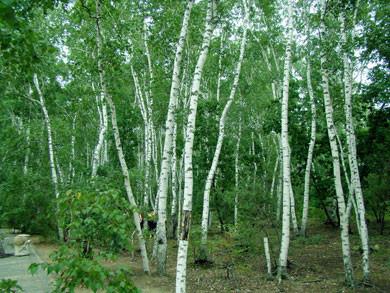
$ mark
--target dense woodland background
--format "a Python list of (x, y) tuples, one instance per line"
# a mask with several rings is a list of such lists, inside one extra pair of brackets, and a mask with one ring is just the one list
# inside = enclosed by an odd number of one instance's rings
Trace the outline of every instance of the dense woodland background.
[[(145, 264), (150, 260), (157, 263), (157, 271), (163, 275), (175, 268), (176, 248), (198, 264), (211, 267), (219, 262), (216, 251), (223, 250), (229, 259), (223, 268), (231, 278), (233, 263), (245, 263), (249, 258), (235, 259), (244, 255), (264, 258), (263, 239), (267, 237), (271, 250), (272, 269), (267, 275), (282, 277), (300, 263), (300, 256), (295, 256), (290, 268), (287, 264), (288, 238), (294, 247), (305, 247), (327, 224), (334, 228), (324, 231), (340, 242), (339, 227), (344, 246), (350, 230), (352, 239), (351, 250), (362, 251), (363, 269), (359, 252), (354, 262), (355, 278), (348, 271), (348, 253), (338, 244), (339, 257), (336, 263), (341, 268), (344, 262), (346, 285), (353, 286), (364, 280), (364, 284), (375, 286), (375, 270), (368, 270), (368, 250), (382, 250), (371, 243), (390, 240), (388, 227), (390, 198), (389, 60), (390, 5), (386, 0), (306, 1), (210, 1), (31, 1), (1, 0), (0, 9), (0, 225), (66, 242), (53, 258), (53, 263), (73, 262), (57, 268), (57, 273), (69, 266), (77, 267), (78, 275), (87, 275), (83, 261), (96, 261), (103, 251), (123, 253), (138, 249), (140, 243), (144, 272), (155, 271)], [(333, 140), (338, 156), (342, 193), (338, 193), (331, 133), (333, 128), (336, 135)], [(186, 284), (182, 272), (188, 264), (177, 264), (176, 292), (185, 292)], [(304, 193), (308, 199), (308, 229), (303, 228)], [(328, 81), (332, 113), (327, 117), (326, 99), (325, 76)], [(70, 284), (68, 279), (58, 286), (98, 285), (97, 281)], [(308, 161), (309, 144), (312, 140), (312, 159)], [(389, 271), (389, 256), (381, 264)], [(220, 155), (214, 158), (220, 136)], [(364, 226), (368, 224), (368, 238), (364, 240)], [(189, 31), (183, 30), (186, 12)], [(250, 268), (267, 276), (266, 269)], [(356, 137), (356, 156), (351, 140)], [(351, 99), (351, 111), (348, 110), (348, 95)], [(325, 243), (328, 235), (316, 240)], [(147, 221), (157, 224), (147, 229)], [(113, 288), (121, 282), (110, 281)], [(346, 203), (340, 210), (340, 198)], [(194, 282), (191, 268), (188, 278)], [(118, 274), (118, 281), (128, 277)], [(184, 251), (189, 239), (190, 249)]]

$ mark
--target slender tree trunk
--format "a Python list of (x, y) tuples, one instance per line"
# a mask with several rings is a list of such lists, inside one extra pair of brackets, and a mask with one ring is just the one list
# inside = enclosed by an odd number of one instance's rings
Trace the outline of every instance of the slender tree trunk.
[[(340, 223), (343, 259), (345, 274), (345, 281), (348, 286), (354, 286), (353, 270), (351, 258), (350, 245), (348, 229), (348, 219), (346, 216), (346, 209), (341, 178), (339, 152), (337, 146), (336, 135), (336, 131), (333, 119), (333, 108), (331, 98), (330, 99), (328, 73), (326, 68), (327, 62), (326, 56), (324, 52), (322, 52), (321, 61), (321, 66), (322, 84), (324, 100), (326, 119), (328, 133), (333, 163), (333, 170), (338, 207), (338, 210), (340, 218)], [(325, 25), (324, 20), (326, 7), (325, 6), (325, 1), (323, 0), (321, 2), (323, 10), (321, 14), (320, 31), (320, 35), (322, 40), (324, 39), (325, 29)]]
[(219, 159), (222, 147), (225, 131), (225, 121), (229, 110), (233, 102), (239, 80), (241, 69), (241, 67), (245, 51), (247, 33), (248, 19), (248, 13), (246, 4), (246, 0), (244, 0), (245, 19), (244, 24), (245, 27), (241, 42), (239, 58), (235, 69), (234, 78), (230, 94), (219, 121), (219, 131), (216, 148), (214, 154), (211, 167), (208, 174), (206, 181), (203, 198), (203, 205), (202, 222), (201, 226), (202, 230), (201, 235), (201, 250), (200, 257), (203, 259), (207, 259), (207, 240), (208, 228), (209, 206), (209, 200), (211, 187), (213, 182)]
[[(105, 94), (106, 91), (105, 86), (105, 82), (102, 75), (101, 71), (99, 70), (100, 87), (99, 98), (97, 98), (97, 104), (99, 115), (99, 131), (98, 140), (94, 149), (92, 160), (92, 173), (91, 177), (94, 178), (97, 174), (97, 170), (101, 162), (101, 155), (105, 139), (107, 128), (108, 126), (107, 110)], [(102, 67), (101, 60), (97, 60), (98, 66), (99, 68)]]
[(356, 220), (357, 227), (359, 235), (361, 234), (360, 228), (359, 215), (358, 215), (356, 202), (354, 196), (354, 191), (346, 166), (344, 157), (345, 157), (343, 149), (342, 144), (337, 133), (336, 132), (336, 137), (340, 152), (341, 166), (342, 166), (347, 185), (349, 197), (348, 198), (346, 210), (346, 216), (349, 220), (352, 211), (352, 207), (354, 208)]
[(316, 107), (313, 90), (311, 82), (311, 67), (309, 58), (308, 56), (306, 72), (307, 76), (307, 84), (310, 101), (311, 107), (311, 115), (312, 113), (311, 122), (311, 132), (309, 145), (306, 166), (305, 172), (304, 187), (303, 206), (301, 228), (301, 232), (300, 230), (302, 236), (306, 236), (306, 229), (308, 217), (309, 204), (310, 182), (310, 175), (314, 149), (316, 137)]
[(287, 26), (288, 30), (288, 37), (286, 47), (284, 69), (283, 92), (282, 100), (281, 123), (281, 138), (283, 173), (283, 202), (282, 225), (282, 234), (280, 252), (279, 258), (278, 277), (280, 283), (282, 278), (287, 275), (287, 260), (290, 237), (290, 186), (291, 182), (290, 175), (290, 157), (288, 137), (288, 108), (289, 86), (289, 81), (291, 62), (292, 31), (292, 0), (289, 0), (288, 5), (288, 22)]
[(276, 145), (276, 158), (274, 167), (273, 172), (272, 183), (271, 181), (270, 195), (273, 199), (274, 196), (274, 193), (275, 185), (277, 174), (279, 162), (279, 146), (277, 142), (276, 141), (275, 137), (273, 137), (274, 144)]
[(204, 65), (207, 57), (211, 39), (211, 35), (213, 30), (212, 19), (216, 4), (214, 0), (209, 0), (207, 10), (205, 29), (203, 36), (203, 41), (199, 57), (196, 65), (191, 88), (191, 93), (189, 111), (186, 132), (186, 136), (184, 150), (185, 150), (184, 165), (184, 195), (182, 219), (177, 260), (176, 281), (176, 293), (182, 293), (186, 292), (186, 272), (188, 245), (191, 222), (192, 211), (193, 181), (192, 156), (195, 128), (196, 116), (200, 85)]
[(264, 237), (264, 251), (266, 259), (267, 268), (267, 272), (268, 278), (272, 278), (272, 271), (271, 260), (269, 248), (269, 244), (268, 237)]
[(69, 163), (68, 180), (69, 183), (73, 183), (73, 181), (75, 174), (75, 168), (74, 164), (75, 160), (75, 142), (76, 136), (75, 138), (76, 132), (76, 124), (77, 114), (75, 114), (72, 121), (72, 127), (71, 146), (71, 154)]
[(291, 216), (291, 220), (292, 222), (294, 235), (298, 235), (299, 233), (298, 223), (297, 220), (295, 208), (295, 199), (293, 190), (291, 182), (291, 179), (290, 182), (290, 200)]
[(277, 222), (279, 222), (281, 218), (281, 210), (283, 191), (283, 162), (281, 146), (280, 145), (278, 154), (279, 160), (279, 171), (277, 187), (277, 201), (276, 214), (276, 218)]
[(222, 65), (222, 56), (224, 40), (224, 33), (222, 30), (220, 40), (219, 56), (218, 63), (218, 73), (217, 86), (217, 90), (216, 97), (218, 104), (220, 100), (220, 91), (221, 83)]
[[(108, 125), (107, 109), (106, 102), (106, 92), (107, 94), (106, 86), (104, 78), (102, 61), (98, 55), (97, 61), (99, 76), (99, 83), (100, 81), (99, 90), (99, 98), (97, 98), (97, 106), (98, 108), (100, 125), (99, 130), (98, 140), (93, 153), (92, 160), (92, 172), (91, 176), (92, 178), (96, 177), (98, 168), (101, 161), (101, 155), (104, 144), (106, 137), (106, 133)], [(99, 4), (100, 6), (99, 0), (96, 0), (97, 10)], [(97, 31), (99, 29), (97, 23)], [(99, 103), (101, 105), (101, 109), (100, 107)]]
[[(173, 151), (172, 147), (175, 134), (176, 130), (175, 114), (180, 85), (180, 69), (184, 44), (187, 35), (190, 16), (193, 3), (193, 0), (189, 0), (186, 7), (179, 39), (177, 43), (173, 70), (169, 104), (166, 122), (166, 126), (162, 158), (159, 181), (158, 196), (158, 219), (156, 236), (157, 246), (157, 251), (158, 271), (160, 275), (164, 275), (166, 271), (167, 237), (166, 236), (166, 205), (168, 189), (169, 167), (171, 156)], [(177, 175), (172, 172), (172, 177)]]
[[(59, 195), (58, 178), (56, 169), (54, 151), (52, 135), (51, 124), (50, 118), (46, 107), (44, 98), (40, 88), (38, 78), (36, 73), (34, 73), (33, 80), (36, 89), (38, 93), (41, 108), (44, 115), (44, 119), (46, 127), (48, 139), (49, 161), (50, 165), (51, 177), (55, 195), (56, 200), (57, 214), (58, 212), (58, 203)], [(64, 235), (62, 227), (59, 224), (57, 218), (57, 226), (59, 239), (62, 240)]]
[[(361, 185), (360, 177), (358, 168), (357, 157), (356, 138), (354, 130), (352, 110), (352, 100), (353, 68), (351, 57), (348, 53), (346, 48), (344, 48), (343, 60), (344, 66), (344, 86), (345, 108), (346, 129), (347, 141), (349, 153), (349, 164), (350, 166), (352, 183), (355, 194), (357, 207), (357, 212), (359, 220), (360, 230), (360, 234), (363, 252), (362, 260), (364, 279), (365, 283), (369, 281), (369, 276), (370, 272), (369, 267), (369, 255), (368, 232), (365, 217), (365, 211), (364, 200)], [(344, 47), (346, 46), (345, 17), (344, 12), (342, 12), (341, 23), (342, 30), (341, 37)], [(356, 17), (355, 13), (353, 21), (353, 25), (355, 25)], [(352, 40), (354, 37), (354, 26), (352, 29)], [(356, 5), (357, 7), (359, 2), (358, 0)]]
[(241, 120), (241, 116), (240, 114), (239, 122), (238, 133), (236, 146), (235, 159), (235, 189), (234, 208), (234, 224), (237, 229), (238, 221), (238, 206), (239, 188), (238, 190), (239, 184), (239, 153), (241, 136), (242, 126)]
[(59, 180), (59, 182), (62, 186), (64, 184), (65, 180), (64, 181), (64, 176), (62, 170), (62, 169), (58, 161), (56, 154), (54, 154), (54, 155), (56, 159), (57, 176)]
[(134, 207), (133, 217), (137, 232), (141, 253), (143, 264), (143, 269), (145, 273), (150, 273), (149, 264), (146, 248), (145, 241), (141, 227), (140, 222), (140, 216), (138, 212), (136, 212), (137, 204), (134, 198), (130, 183), (130, 179), (127, 165), (125, 159), (121, 143), (121, 141), (117, 124), (116, 111), (115, 106), (110, 95), (106, 96), (111, 112), (111, 117), (114, 136), (119, 161), (121, 166), (122, 172), (124, 179), (124, 183), (127, 196), (130, 203), (132, 207)]
[(132, 65), (130, 65), (131, 72), (134, 84), (135, 90), (136, 102), (140, 110), (144, 123), (144, 165), (143, 163), (144, 170), (143, 205), (145, 208), (149, 206), (149, 202), (153, 208), (154, 203), (151, 197), (151, 179), (150, 172), (152, 157), (152, 137), (151, 128), (149, 123), (150, 121), (147, 108), (144, 97), (139, 82), (138, 76)]
[(172, 195), (171, 216), (171, 227), (172, 231), (171, 236), (172, 238), (176, 238), (177, 218), (177, 200), (178, 202), (177, 195), (177, 162), (176, 147), (177, 125), (176, 120), (174, 124), (172, 143), (172, 150), (171, 171), (171, 189)]
[(104, 68), (101, 61), (101, 54), (102, 46), (101, 41), (100, 18), (100, 6), (101, 4), (99, 0), (96, 0), (96, 41), (97, 49), (98, 69), (102, 88), (105, 97), (109, 105), (111, 112), (111, 119), (115, 142), (116, 147), (124, 181), (125, 190), (129, 201), (131, 205), (134, 209), (133, 216), (135, 226), (137, 231), (143, 264), (143, 269), (145, 273), (150, 273), (149, 264), (146, 248), (145, 242), (140, 224), (140, 216), (136, 210), (137, 206), (136, 202), (134, 198), (130, 183), (129, 171), (126, 163), (122, 147), (121, 142), (117, 121), (116, 110), (115, 105), (110, 95), (108, 95), (105, 84), (105, 77)]
[(27, 175), (28, 171), (29, 160), (30, 154), (30, 127), (28, 124), (26, 131), (26, 140), (27, 146), (24, 161), (23, 170), (23, 174), (26, 175)]

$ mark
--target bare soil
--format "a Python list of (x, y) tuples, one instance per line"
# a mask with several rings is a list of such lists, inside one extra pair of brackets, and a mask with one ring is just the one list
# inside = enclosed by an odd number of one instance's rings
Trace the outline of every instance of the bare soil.
[[(341, 252), (340, 234), (338, 229), (327, 226), (321, 223), (316, 223), (309, 226), (307, 238), (297, 237), (291, 240), (289, 255), (289, 278), (280, 284), (275, 280), (267, 280), (266, 267), (262, 244), (263, 231), (253, 237), (259, 238), (257, 250), (238, 253), (234, 233), (210, 233), (210, 257), (213, 262), (210, 266), (204, 267), (194, 264), (197, 253), (193, 246), (189, 248), (187, 278), (187, 293), (223, 292), (297, 292), (301, 293), (314, 292), (390, 292), (390, 233), (389, 229), (385, 231), (385, 235), (378, 235), (375, 226), (370, 229), (370, 246), (374, 249), (370, 256), (371, 274), (371, 284), (367, 286), (359, 285), (353, 289), (344, 287), (344, 276)], [(108, 266), (121, 266), (129, 267), (132, 271), (135, 284), (145, 293), (157, 293), (174, 292), (176, 263), (176, 241), (171, 240), (169, 244), (167, 271), (167, 276), (161, 278), (155, 273), (148, 276), (143, 273), (141, 259), (136, 253), (134, 259), (130, 256), (122, 256), (113, 263), (107, 263)], [(357, 283), (362, 279), (361, 257), (358, 234), (351, 234), (352, 255), (355, 275)], [(47, 262), (49, 254), (57, 248), (55, 244), (39, 243), (35, 245), (39, 254)], [(278, 252), (277, 239), (270, 236), (271, 256), (274, 262)], [(155, 272), (155, 267), (152, 262), (152, 270)], [(89, 292), (84, 289), (78, 292)]]

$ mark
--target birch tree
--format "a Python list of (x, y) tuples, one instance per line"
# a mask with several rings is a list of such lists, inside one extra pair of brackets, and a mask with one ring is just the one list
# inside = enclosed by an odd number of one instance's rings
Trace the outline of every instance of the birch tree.
[(111, 96), (108, 94), (105, 82), (105, 71), (103, 65), (101, 61), (102, 55), (102, 49), (101, 20), (101, 15), (100, 13), (101, 9), (101, 5), (100, 0), (96, 0), (96, 19), (95, 17), (96, 25), (96, 41), (98, 65), (98, 69), (103, 93), (108, 103), (111, 113), (111, 120), (112, 128), (114, 135), (115, 143), (124, 181), (125, 190), (129, 201), (131, 205), (134, 209), (133, 214), (134, 223), (136, 227), (142, 259), (144, 272), (150, 273), (149, 262), (145, 242), (142, 231), (140, 223), (140, 214), (136, 211), (137, 205), (132, 190), (130, 183), (130, 178), (128, 168), (125, 159), (123, 151), (118, 127), (116, 111), (115, 105), (113, 101)]
[(184, 184), (183, 207), (181, 223), (181, 227), (177, 259), (176, 278), (176, 293), (182, 293), (186, 292), (186, 275), (187, 255), (192, 212), (193, 182), (193, 170), (192, 161), (194, 136), (195, 130), (196, 116), (198, 101), (200, 85), (204, 65), (207, 58), (209, 48), (213, 29), (212, 19), (216, 4), (214, 0), (208, 0), (207, 11), (202, 44), (200, 52), (193, 77), (191, 88), (191, 95), (189, 103), (189, 111), (186, 130), (186, 135), (184, 149)]
[[(346, 216), (346, 208), (342, 184), (341, 178), (340, 165), (339, 151), (337, 146), (336, 133), (333, 117), (333, 107), (329, 90), (329, 81), (327, 67), (327, 61), (326, 54), (322, 51), (320, 62), (321, 60), (321, 67), (322, 85), (324, 100), (325, 111), (327, 128), (332, 158), (334, 179), (337, 199), (338, 209), (340, 220), (341, 237), (343, 258), (346, 285), (350, 286), (354, 286), (353, 270), (351, 258), (350, 245), (348, 230), (348, 219)], [(321, 40), (323, 41), (325, 36), (325, 14), (326, 8), (325, 1), (321, 0), (321, 11), (320, 32)]]
[(217, 143), (213, 158), (211, 167), (208, 173), (204, 190), (203, 201), (202, 224), (201, 249), (200, 258), (207, 259), (207, 236), (208, 232), (209, 212), (209, 200), (212, 183), (214, 179), (222, 147), (224, 137), (225, 133), (225, 121), (229, 110), (233, 102), (238, 84), (241, 70), (242, 63), (244, 56), (246, 43), (248, 24), (248, 10), (246, 0), (243, 0), (244, 12), (245, 17), (244, 24), (244, 30), (243, 35), (241, 40), (239, 58), (235, 69), (233, 82), (230, 94), (224, 108), (219, 121), (219, 131)]
[[(173, 70), (171, 87), (168, 111), (165, 126), (166, 128), (165, 133), (164, 146), (162, 158), (158, 192), (158, 219), (156, 236), (157, 246), (157, 250), (158, 270), (161, 275), (165, 274), (166, 270), (167, 239), (166, 234), (166, 206), (168, 189), (169, 169), (170, 158), (171, 158), (173, 152), (176, 152), (176, 143), (172, 140), (176, 139), (176, 129), (175, 114), (180, 85), (180, 69), (182, 58), (182, 54), (184, 47), (184, 42), (187, 36), (189, 20), (193, 2), (193, 0), (189, 0), (185, 10), (181, 30), (177, 44)], [(172, 169), (172, 178), (176, 177), (176, 161), (173, 160), (174, 167)], [(174, 189), (174, 185), (172, 183), (172, 190)], [(173, 158), (177, 158), (175, 154)], [(175, 210), (173, 206), (171, 210)]]
[(303, 206), (302, 213), (301, 229), (300, 231), (302, 236), (306, 236), (306, 230), (308, 215), (309, 204), (310, 182), (310, 175), (314, 149), (316, 137), (316, 107), (312, 85), (311, 80), (311, 69), (310, 60), (307, 56), (306, 74), (307, 82), (307, 87), (310, 100), (311, 108), (311, 131), (307, 159), (305, 171), (304, 186)]
[[(47, 132), (48, 146), (49, 157), (50, 169), (51, 177), (55, 196), (57, 204), (57, 212), (58, 210), (59, 188), (57, 170), (56, 171), (54, 148), (53, 144), (52, 131), (50, 118), (45, 104), (45, 100), (40, 87), (37, 74), (35, 72), (32, 79), (39, 97), (39, 101), (43, 114)], [(62, 228), (57, 221), (58, 236), (60, 240), (63, 240), (64, 233)]]
[[(364, 281), (368, 283), (370, 270), (369, 269), (369, 255), (368, 232), (365, 217), (365, 209), (363, 196), (357, 160), (357, 156), (356, 139), (353, 122), (352, 107), (352, 96), (353, 74), (353, 67), (351, 55), (348, 51), (347, 46), (347, 39), (345, 27), (345, 14), (342, 8), (341, 17), (341, 38), (344, 49), (343, 55), (344, 77), (344, 93), (345, 103), (344, 107), (345, 111), (345, 116), (346, 132), (348, 148), (348, 156), (351, 175), (351, 180), (356, 199), (358, 219), (359, 219), (359, 228), (363, 252), (362, 259), (364, 277)], [(357, 8), (359, 4), (359, 0), (355, 4), (356, 6), (352, 21), (351, 38), (354, 42), (354, 34)]]
[(242, 127), (242, 122), (241, 115), (240, 113), (237, 138), (235, 154), (235, 187), (234, 208), (234, 224), (237, 229), (238, 221), (238, 205), (239, 199), (238, 201), (239, 193), (238, 195), (239, 179), (239, 170), (240, 172), (239, 163), (239, 154), (241, 137)]
[(288, 33), (286, 46), (284, 66), (283, 91), (282, 100), (281, 123), (281, 143), (282, 153), (283, 185), (282, 190), (283, 194), (282, 203), (283, 201), (282, 218), (282, 233), (279, 260), (278, 275), (279, 283), (281, 279), (287, 275), (287, 260), (290, 236), (290, 189), (291, 185), (290, 170), (290, 156), (288, 136), (288, 109), (289, 87), (289, 80), (291, 63), (292, 29), (292, 1), (289, 0), (288, 5), (287, 34)]
[(101, 161), (101, 154), (104, 149), (106, 138), (106, 133), (108, 125), (107, 110), (105, 92), (106, 94), (106, 86), (102, 72), (102, 61), (97, 58), (100, 85), (99, 86), (99, 93), (96, 99), (97, 101), (97, 107), (99, 115), (99, 127), (98, 140), (94, 149), (92, 157), (92, 172), (91, 176), (92, 178), (96, 177), (97, 171)]

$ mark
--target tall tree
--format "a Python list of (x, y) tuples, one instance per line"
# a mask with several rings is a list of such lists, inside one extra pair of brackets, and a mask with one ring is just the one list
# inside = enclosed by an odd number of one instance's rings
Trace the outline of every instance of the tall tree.
[(236, 65), (232, 87), (229, 96), (222, 113), (219, 122), (219, 132), (216, 146), (211, 166), (208, 173), (204, 190), (203, 198), (202, 227), (201, 249), (200, 258), (207, 259), (207, 238), (209, 222), (209, 200), (212, 183), (214, 179), (218, 164), (223, 142), (225, 134), (225, 121), (229, 110), (233, 102), (238, 85), (241, 69), (242, 64), (244, 56), (246, 43), (249, 17), (248, 14), (249, 14), (247, 5), (246, 0), (243, 0), (244, 12), (244, 30), (243, 35), (241, 40), (239, 57)]
[[(333, 111), (333, 107), (330, 95), (329, 86), (329, 80), (327, 66), (328, 65), (325, 50), (323, 47), (320, 62), (321, 60), (321, 67), (322, 85), (324, 101), (327, 129), (332, 158), (334, 179), (337, 199), (339, 218), (340, 216), (340, 223), (342, 247), (344, 268), (345, 272), (345, 279), (347, 286), (354, 286), (353, 270), (351, 258), (350, 244), (348, 230), (348, 219), (346, 216), (346, 208), (342, 184), (340, 168), (340, 160), (339, 151), (337, 146), (336, 133), (336, 129), (334, 124)], [(326, 46), (324, 41), (326, 29), (325, 24), (326, 8), (326, 4), (324, 0), (321, 0), (321, 7), (320, 34), (322, 46)]]
[(301, 230), (300, 231), (302, 236), (306, 236), (306, 231), (308, 216), (309, 203), (310, 183), (310, 176), (313, 157), (314, 148), (316, 139), (316, 104), (315, 102), (311, 79), (311, 68), (309, 56), (307, 56), (306, 73), (307, 84), (307, 88), (310, 100), (311, 108), (311, 130), (309, 146), (308, 150), (306, 166), (305, 170), (304, 187), (303, 205), (302, 212)]
[(291, 64), (293, 28), (292, 23), (293, 19), (292, 10), (292, 1), (289, 0), (288, 5), (287, 32), (286, 49), (285, 53), (283, 87), (282, 106), (281, 117), (281, 141), (282, 155), (283, 177), (283, 201), (282, 224), (282, 234), (279, 259), (278, 275), (279, 283), (283, 277), (287, 275), (287, 260), (290, 236), (290, 195), (291, 188), (290, 165), (290, 153), (288, 137), (288, 108), (289, 88), (290, 70)]
[[(56, 200), (57, 210), (58, 213), (58, 210), (59, 188), (57, 171), (55, 164), (56, 162), (54, 148), (53, 144), (52, 129), (50, 118), (46, 107), (45, 100), (40, 87), (37, 74), (35, 72), (33, 76), (33, 81), (39, 97), (39, 101), (43, 114), (47, 132), (48, 146), (49, 155), (50, 171)], [(63, 241), (64, 234), (63, 229), (57, 220), (58, 238)]]
[[(172, 79), (169, 103), (167, 116), (165, 126), (166, 127), (163, 153), (162, 158), (158, 192), (158, 218), (156, 238), (157, 244), (157, 250), (158, 270), (160, 274), (165, 274), (166, 270), (167, 239), (166, 232), (166, 206), (168, 189), (169, 169), (169, 164), (171, 161), (172, 152), (177, 150), (172, 148), (173, 144), (176, 149), (176, 143), (172, 141), (177, 138), (175, 134), (176, 130), (175, 114), (180, 85), (180, 70), (182, 58), (182, 54), (184, 47), (184, 42), (187, 36), (189, 20), (193, 2), (193, 0), (189, 0), (185, 10), (180, 35), (176, 47), (176, 53), (173, 68)], [(172, 178), (176, 175), (174, 166), (172, 170)], [(174, 160), (172, 164), (177, 164)]]
[(133, 209), (133, 217), (135, 226), (137, 231), (140, 249), (143, 262), (143, 269), (145, 273), (150, 273), (149, 262), (145, 242), (142, 231), (140, 223), (140, 214), (136, 211), (137, 205), (131, 188), (130, 179), (128, 168), (125, 159), (121, 142), (117, 121), (116, 108), (111, 96), (108, 94), (107, 89), (105, 83), (105, 70), (103, 65), (101, 61), (102, 59), (102, 46), (101, 23), (101, 4), (100, 0), (96, 0), (96, 14), (95, 18), (96, 24), (96, 40), (97, 54), (98, 66), (99, 75), (101, 79), (102, 87), (103, 90), (111, 111), (111, 120), (118, 157), (122, 171), (126, 193), (129, 201)]
[(176, 279), (176, 293), (182, 293), (186, 292), (186, 270), (189, 235), (191, 223), (192, 209), (193, 185), (193, 168), (192, 164), (193, 154), (193, 147), (198, 100), (201, 80), (204, 66), (208, 54), (213, 28), (213, 15), (216, 10), (216, 4), (214, 0), (208, 0), (207, 11), (206, 15), (205, 28), (203, 35), (203, 41), (193, 77), (191, 88), (191, 95), (189, 103), (189, 111), (186, 129), (186, 135), (184, 149), (184, 184), (183, 207), (177, 260)]
[[(347, 135), (348, 152), (349, 164), (351, 172), (351, 180), (356, 199), (357, 208), (358, 222), (362, 246), (363, 253), (362, 258), (364, 277), (364, 281), (368, 283), (370, 270), (369, 269), (369, 255), (368, 232), (365, 217), (365, 208), (361, 184), (358, 166), (357, 157), (356, 138), (353, 121), (352, 108), (352, 96), (353, 74), (353, 65), (350, 51), (347, 47), (347, 38), (345, 24), (345, 13), (344, 11), (346, 7), (341, 9), (341, 38), (343, 47), (344, 87), (344, 93), (345, 103), (344, 107), (345, 111), (346, 137)], [(356, 19), (356, 15), (359, 3), (360, 0), (356, 1), (352, 22), (351, 35), (351, 41), (354, 42), (354, 35)]]

